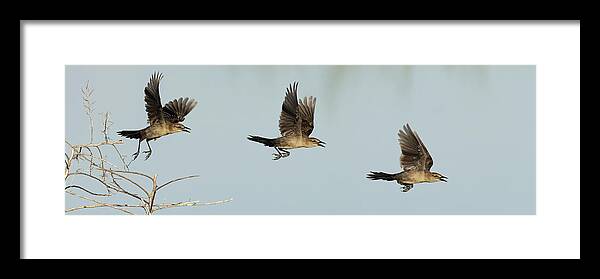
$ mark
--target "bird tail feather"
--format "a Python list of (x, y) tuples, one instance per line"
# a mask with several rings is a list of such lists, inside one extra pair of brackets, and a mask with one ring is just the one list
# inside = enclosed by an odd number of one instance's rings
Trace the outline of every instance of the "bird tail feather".
[(141, 137), (141, 130), (122, 130), (124, 131), (119, 131), (116, 133), (127, 138), (136, 139), (140, 139)]
[(270, 147), (274, 147), (275, 145), (275, 139), (271, 139), (258, 136), (253, 136), (251, 135), (247, 137), (248, 140), (264, 144), (266, 146)]
[(367, 178), (374, 180), (381, 180), (392, 181), (397, 179), (395, 178), (397, 174), (390, 174), (382, 172), (373, 172), (371, 171), (368, 175), (367, 173)]

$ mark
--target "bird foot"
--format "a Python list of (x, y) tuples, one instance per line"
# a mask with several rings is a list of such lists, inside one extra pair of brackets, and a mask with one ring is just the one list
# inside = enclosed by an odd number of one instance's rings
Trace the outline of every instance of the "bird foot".
[(136, 160), (139, 155), (139, 152), (134, 153), (132, 154), (133, 158), (132, 162), (133, 161)]
[(288, 157), (290, 154), (290, 152), (285, 152), (280, 154), (278, 153), (273, 153), (272, 155), (274, 156), (273, 160), (279, 160), (277, 159)]
[(413, 188), (413, 186), (411, 185), (406, 185), (402, 187), (402, 192), (407, 192)]
[(145, 155), (145, 160), (147, 160), (150, 156), (152, 153), (152, 151), (145, 151), (142, 153), (147, 153), (146, 157)]

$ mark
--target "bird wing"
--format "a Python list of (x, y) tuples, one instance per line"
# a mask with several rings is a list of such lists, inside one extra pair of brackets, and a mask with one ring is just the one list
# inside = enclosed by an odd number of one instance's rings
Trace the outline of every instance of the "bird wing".
[(145, 96), (144, 95), (145, 107), (148, 118), (148, 123), (154, 123), (162, 120), (162, 108), (159, 91), (159, 85), (161, 78), (162, 80), (163, 75), (159, 73), (154, 73), (151, 78), (144, 90)]
[(307, 137), (311, 134), (314, 128), (314, 114), (316, 102), (316, 98), (312, 96), (308, 97), (304, 97), (304, 99), (300, 101), (299, 108), (299, 112), (301, 120), (301, 126), (302, 134)]
[(282, 105), (282, 110), (280, 114), (279, 125), (279, 129), (282, 136), (295, 135), (301, 135), (301, 127), (302, 121), (300, 117), (298, 101), (297, 96), (297, 87), (298, 83), (297, 82), (292, 85), (290, 84), (289, 88), (286, 89), (286, 95), (284, 101)]
[(410, 170), (414, 169), (419, 170), (425, 170), (429, 171), (433, 164), (433, 161), (427, 149), (415, 131), (414, 133), (408, 124), (403, 127), (405, 131), (399, 130), (399, 141), (401, 149), (400, 163), (402, 168), (405, 170)]
[(163, 114), (164, 118), (170, 122), (175, 123), (184, 121), (186, 115), (199, 103), (195, 100), (187, 97), (185, 98), (180, 97), (179, 99), (175, 99), (167, 103), (163, 108)]

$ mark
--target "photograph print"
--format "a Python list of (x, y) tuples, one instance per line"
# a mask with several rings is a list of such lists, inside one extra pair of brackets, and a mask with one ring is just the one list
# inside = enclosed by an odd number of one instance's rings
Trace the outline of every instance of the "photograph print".
[(419, 215), (536, 215), (536, 118), (536, 67), (532, 65), (137, 65), (65, 65), (65, 215)]

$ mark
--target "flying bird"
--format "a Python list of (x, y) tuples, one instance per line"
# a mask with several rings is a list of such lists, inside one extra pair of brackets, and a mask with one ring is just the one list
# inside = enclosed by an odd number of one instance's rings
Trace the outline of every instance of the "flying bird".
[(148, 117), (147, 122), (150, 125), (140, 130), (127, 130), (119, 131), (118, 134), (127, 138), (138, 139), (138, 143), (137, 152), (133, 154), (133, 161), (138, 157), (140, 150), (140, 145), (143, 140), (146, 140), (149, 150), (142, 152), (147, 153), (145, 160), (149, 158), (152, 152), (149, 141), (158, 139), (160, 137), (179, 132), (185, 132), (190, 133), (190, 128), (182, 124), (187, 114), (197, 105), (197, 101), (188, 97), (184, 98), (175, 99), (162, 106), (159, 91), (159, 84), (164, 75), (159, 73), (154, 73), (144, 90), (145, 109)]
[(324, 147), (325, 142), (313, 137), (309, 137), (314, 128), (314, 115), (316, 102), (316, 98), (311, 96), (298, 100), (297, 94), (298, 88), (298, 83), (296, 82), (286, 89), (286, 95), (282, 107), (279, 120), (279, 129), (282, 137), (274, 138), (266, 138), (258, 136), (249, 135), (246, 139), (264, 144), (266, 146), (275, 148), (278, 153), (273, 153), (273, 160), (277, 160), (289, 156), (290, 152), (287, 149), (320, 147)]
[(401, 149), (400, 164), (403, 171), (399, 173), (392, 174), (371, 171), (366, 177), (373, 180), (378, 180), (395, 181), (399, 184), (403, 185), (402, 192), (406, 192), (413, 188), (414, 184), (427, 182), (429, 183), (441, 181), (446, 182), (447, 177), (439, 173), (430, 171), (433, 164), (433, 160), (425, 146), (416, 132), (413, 132), (409, 125), (407, 124), (403, 127), (404, 131), (400, 129), (398, 135)]

